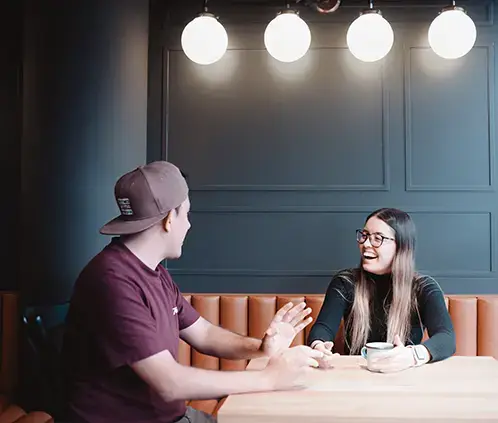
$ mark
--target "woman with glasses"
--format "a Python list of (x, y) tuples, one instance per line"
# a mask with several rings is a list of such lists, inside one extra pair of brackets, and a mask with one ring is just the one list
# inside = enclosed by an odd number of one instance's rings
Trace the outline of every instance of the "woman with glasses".
[[(445, 302), (443, 293), (437, 282), (432, 277), (419, 275), (415, 270), (415, 225), (408, 214), (398, 209), (383, 208), (375, 211), (367, 217), (363, 229), (357, 231), (357, 239), (361, 258), (359, 267), (338, 272), (332, 279), (327, 290), (323, 305), (308, 337), (308, 345), (325, 353), (327, 358), (319, 364), (323, 367), (333, 366), (332, 346), (342, 319), (344, 319), (345, 337), (345, 354), (359, 354), (366, 343), (379, 341), (392, 343), (396, 347), (373, 363), (372, 369), (381, 372), (392, 372), (446, 359), (455, 353), (456, 345), (454, 329)], [(422, 342), (425, 328), (430, 338)]]

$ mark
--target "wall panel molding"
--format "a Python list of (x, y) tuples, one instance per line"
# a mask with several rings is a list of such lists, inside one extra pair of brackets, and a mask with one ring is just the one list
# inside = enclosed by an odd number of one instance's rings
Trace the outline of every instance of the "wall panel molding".
[[(489, 256), (487, 260), (483, 257), (472, 260), (469, 255), (469, 266), (478, 266), (474, 269), (467, 270), (464, 265), (452, 270), (450, 266), (442, 268), (431, 267), (426, 269), (421, 267), (419, 271), (424, 274), (428, 274), (435, 277), (468, 278), (498, 278), (495, 253), (496, 249), (496, 236), (494, 236), (496, 225), (493, 213), (486, 211), (452, 210), (448, 211), (443, 208), (411, 207), (407, 206), (400, 208), (411, 214), (415, 221), (424, 222), (422, 226), (416, 223), (419, 242), (421, 237), (420, 227), (428, 224), (431, 231), (434, 225), (439, 225), (438, 217), (441, 216), (445, 219), (451, 219), (447, 226), (456, 228), (449, 237), (445, 237), (445, 231), (449, 228), (441, 227), (440, 239), (447, 239), (452, 245), (458, 240), (463, 242), (470, 239), (475, 245), (463, 244), (457, 247), (457, 251), (480, 248), (484, 251), (489, 251)], [(300, 277), (304, 276), (321, 277), (331, 275), (339, 269), (270, 269), (258, 268), (257, 264), (249, 268), (233, 268), (223, 267), (203, 268), (181, 267), (181, 263), (172, 263), (171, 272), (179, 275), (204, 276), (240, 276), (275, 277)], [(197, 209), (192, 210), (192, 214), (218, 214), (222, 220), (222, 215), (247, 214), (274, 214), (292, 213), (312, 215), (317, 213), (324, 214), (361, 214), (363, 219), (368, 213), (380, 207), (368, 207), (364, 206), (352, 207), (315, 206), (311, 207), (295, 206), (297, 207), (221, 207)], [(468, 229), (459, 235), (459, 224), (465, 222), (469, 217), (476, 226), (477, 235), (472, 235), (473, 230)], [(430, 262), (434, 263), (431, 257), (427, 258), (426, 252), (429, 247), (426, 239), (431, 237), (427, 230), (423, 232), (425, 240), (424, 245), (425, 250), (422, 254)], [(452, 253), (451, 249), (443, 254), (441, 260), (447, 265)], [(420, 220), (424, 216), (429, 217), (428, 221)], [(417, 262), (421, 254), (420, 250), (417, 254)], [(324, 248), (318, 244), (315, 248)], [(430, 216), (436, 216), (436, 221)], [(443, 247), (437, 245), (437, 250)], [(289, 260), (293, 257), (290, 253)]]
[[(386, 80), (386, 73), (383, 65), (381, 71), (382, 78), (380, 82), (381, 96), (381, 105), (382, 132), (381, 136), (382, 150), (382, 176), (383, 182), (380, 184), (200, 184), (198, 185), (191, 183), (190, 188), (191, 192), (206, 191), (281, 191), (285, 192), (302, 191), (350, 191), (354, 192), (359, 191), (390, 191), (390, 161), (389, 154), (390, 132), (390, 94)], [(170, 93), (169, 85), (171, 82), (170, 72), (171, 50), (167, 48), (163, 48), (163, 55), (164, 60), (163, 69), (163, 122), (161, 129), (163, 143), (162, 152), (162, 156), (164, 160), (168, 160), (170, 140), (169, 134), (170, 120)], [(324, 47), (310, 50), (347, 50), (347, 47)], [(245, 49), (233, 49), (231, 50), (250, 51)]]
[[(420, 46), (405, 46), (404, 53), (404, 76), (405, 98), (405, 147), (406, 191), (459, 191), (463, 192), (484, 191), (495, 191), (495, 180), (496, 176), (495, 169), (496, 140), (495, 93), (495, 60), (494, 43), (476, 45), (474, 49), (485, 49), (487, 53), (487, 91), (488, 99), (487, 103), (488, 133), (488, 144), (487, 148), (489, 172), (489, 183), (481, 185), (442, 185), (416, 184), (413, 180), (413, 134), (411, 82), (411, 54), (412, 50), (430, 50), (430, 47)], [(461, 170), (465, 172), (466, 168)], [(470, 160), (468, 165), (471, 166)]]
[[(193, 203), (191, 213), (287, 213), (349, 213), (369, 213), (375, 210), (387, 206), (381, 204), (366, 206), (362, 205), (358, 206), (342, 206), (326, 205), (322, 206), (318, 205), (301, 206), (297, 205), (287, 206), (239, 206), (233, 205), (206, 207), (198, 207)], [(421, 206), (397, 205), (396, 207), (410, 214), (417, 213), (422, 214), (481, 214), (490, 215), (491, 211), (483, 210), (478, 207), (472, 209), (467, 206), (449, 210), (443, 206)]]
[[(192, 232), (188, 235), (183, 256), (166, 264), (182, 290), (194, 292), (254, 292), (323, 293), (339, 266), (355, 266), (359, 259), (353, 232), (373, 210), (387, 206), (400, 208), (411, 214), (417, 227), (417, 266), (420, 272), (435, 277), (446, 293), (498, 293), (498, 280), (496, 139), (496, 44), (495, 0), (459, 0), (457, 4), (466, 8), (478, 27), (478, 40), (472, 52), (461, 60), (445, 61), (431, 53), (427, 38), (427, 27), (449, 0), (380, 0), (376, 1), (395, 31), (395, 45), (385, 60), (372, 65), (356, 61), (347, 54), (346, 30), (366, 3), (362, 0), (345, 0), (338, 13), (323, 16), (300, 6), (300, 13), (312, 30), (310, 54), (295, 67), (275, 64), (265, 50), (263, 39), (265, 27), (282, 5), (279, 0), (218, 0), (209, 3), (229, 34), (228, 53), (217, 65), (197, 68), (184, 57), (180, 42), (182, 28), (200, 11), (198, 0), (183, 0), (165, 13), (156, 30), (153, 69), (149, 90), (155, 98), (151, 115), (156, 156), (176, 162), (190, 175)], [(255, 170), (260, 157), (266, 170)], [(364, 153), (358, 157), (353, 148)]]
[[(305, 276), (314, 277), (319, 277), (330, 276), (342, 269), (320, 270), (274, 270), (242, 269), (231, 269), (227, 268), (219, 269), (196, 269), (170, 268), (171, 275), (206, 276), (243, 276), (266, 277), (301, 277)], [(454, 278), (458, 279), (467, 278), (494, 279), (498, 277), (496, 272), (477, 271), (455, 272), (441, 270), (437, 271), (418, 269), (419, 273), (426, 274), (435, 278), (443, 277), (444, 278)]]

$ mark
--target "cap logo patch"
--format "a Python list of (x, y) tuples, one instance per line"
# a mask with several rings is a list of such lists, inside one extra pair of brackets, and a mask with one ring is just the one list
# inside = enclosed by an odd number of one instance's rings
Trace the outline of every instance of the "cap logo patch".
[(134, 214), (133, 210), (132, 210), (129, 198), (118, 198), (117, 201), (119, 207), (122, 215), (130, 216)]

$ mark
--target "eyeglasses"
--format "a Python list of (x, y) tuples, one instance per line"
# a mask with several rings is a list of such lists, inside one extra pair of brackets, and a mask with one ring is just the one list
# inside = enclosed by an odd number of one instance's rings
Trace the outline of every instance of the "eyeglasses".
[(372, 246), (378, 248), (376, 247), (380, 247), (383, 244), (384, 240), (393, 240), (394, 242), (394, 238), (384, 236), (378, 233), (376, 233), (370, 234), (366, 232), (359, 229), (357, 230), (356, 231), (356, 238), (358, 243), (362, 244), (366, 242), (367, 238), (369, 239)]

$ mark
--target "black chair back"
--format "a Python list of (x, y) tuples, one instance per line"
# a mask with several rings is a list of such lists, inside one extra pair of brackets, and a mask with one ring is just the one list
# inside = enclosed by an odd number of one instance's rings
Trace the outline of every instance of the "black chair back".
[(22, 357), (22, 365), (20, 371), (20, 402), (28, 409), (41, 409), (52, 415), (55, 421), (59, 421), (64, 418), (65, 393), (62, 374), (61, 352), (64, 333), (64, 320), (69, 305), (65, 304), (59, 306), (30, 308), (23, 314)]

